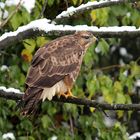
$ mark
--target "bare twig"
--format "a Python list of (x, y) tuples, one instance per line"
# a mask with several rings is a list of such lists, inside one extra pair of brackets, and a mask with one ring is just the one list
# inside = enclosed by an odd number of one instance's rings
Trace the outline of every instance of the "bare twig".
[(94, 10), (97, 9), (111, 6), (116, 5), (122, 4), (135, 2), (139, 0), (110, 0), (108, 1), (102, 1), (96, 2), (98, 1), (93, 2), (89, 2), (83, 6), (84, 5), (79, 5), (81, 6), (74, 8), (76, 7), (71, 7), (66, 10), (68, 11), (64, 11), (55, 18), (54, 21), (58, 23), (62, 23), (64, 20), (69, 19), (73, 16), (75, 16), (90, 10)]
[(111, 69), (116, 68), (121, 68), (125, 66), (120, 65), (116, 65), (118, 64), (114, 65), (103, 67), (95, 69), (94, 68), (95, 72), (97, 70), (104, 70), (102, 71)]
[(74, 136), (74, 128), (72, 116), (73, 115), (69, 114), (69, 119), (70, 125), (70, 129), (72, 137)]
[(66, 0), (64, 0), (66, 4), (66, 9), (68, 9), (68, 1)]
[(4, 27), (7, 23), (18, 11), (21, 5), (22, 0), (20, 0), (18, 4), (16, 6), (15, 10), (11, 12), (11, 13), (6, 20), (5, 20), (0, 24), (0, 28)]
[[(77, 105), (86, 105), (92, 107), (99, 108), (103, 110), (125, 110), (127, 111), (132, 110), (139, 111), (140, 109), (140, 104), (114, 104), (100, 103), (94, 100), (90, 100), (85, 98), (86, 99), (79, 98), (75, 98), (73, 97), (65, 99), (67, 98), (60, 98), (54, 97), (52, 101), (58, 102), (69, 103)], [(0, 90), (0, 97), (13, 100), (20, 100), (22, 98), (23, 94), (16, 93), (10, 92), (5, 92), (4, 90)]]
[(47, 4), (48, 0), (45, 0), (42, 10), (38, 18), (38, 19), (42, 17), (45, 11)]

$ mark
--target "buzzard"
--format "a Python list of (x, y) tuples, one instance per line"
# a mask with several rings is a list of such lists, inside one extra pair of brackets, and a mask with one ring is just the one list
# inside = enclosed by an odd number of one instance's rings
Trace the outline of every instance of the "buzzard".
[(52, 41), (40, 48), (38, 50), (35, 54), (31, 63), (31, 65), (28, 72), (26, 80), (26, 88), (25, 93), (21, 101), (23, 106), (22, 107), (22, 114), (26, 115), (35, 113), (39, 102), (46, 100), (44, 99), (52, 100), (53, 96), (57, 95), (58, 96), (65, 96), (66, 98), (70, 96), (73, 96), (71, 90), (77, 77), (79, 73), (83, 58), (84, 55), (91, 44), (95, 43), (96, 39), (91, 32), (85, 31), (79, 31), (74, 34), (61, 37), (58, 38)]

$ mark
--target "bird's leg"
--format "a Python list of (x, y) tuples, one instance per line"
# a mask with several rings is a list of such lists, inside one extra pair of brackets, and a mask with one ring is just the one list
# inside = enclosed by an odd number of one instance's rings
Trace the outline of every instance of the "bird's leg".
[(73, 95), (69, 87), (68, 90), (66, 94), (67, 97), (65, 98), (72, 97), (77, 98), (77, 97)]
[(57, 95), (59, 98), (62, 96), (66, 98), (67, 98), (67, 95), (65, 93), (61, 92)]
[(62, 96), (66, 98), (71, 97), (77, 98), (77, 97), (73, 95), (70, 89), (68, 87), (68, 91), (66, 93), (60, 92), (57, 96), (60, 98)]
[(65, 95), (66, 98), (71, 97), (77, 98), (72, 94), (71, 90), (73, 86), (73, 80), (69, 75), (65, 77), (64, 80), (64, 84), (65, 84), (67, 88), (66, 97)]

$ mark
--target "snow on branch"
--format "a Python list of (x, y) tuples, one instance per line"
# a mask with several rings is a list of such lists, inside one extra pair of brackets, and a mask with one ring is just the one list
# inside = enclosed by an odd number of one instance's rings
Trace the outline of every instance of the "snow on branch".
[(86, 11), (91, 10), (97, 9), (110, 6), (115, 5), (121, 4), (125, 3), (139, 1), (137, 0), (102, 0), (98, 2), (98, 1), (89, 2), (85, 4), (83, 4), (78, 7), (72, 7), (74, 6), (69, 7), (66, 11), (64, 11), (56, 17), (57, 18), (53, 20), (56, 22), (61, 22), (65, 19), (67, 19), (73, 16), (73, 15), (77, 15)]
[(41, 19), (33, 21), (26, 25), (18, 28), (16, 31), (12, 32), (4, 33), (0, 38), (0, 49), (6, 48), (7, 47), (13, 44), (21, 41), (28, 38), (32, 38), (34, 36), (39, 36), (46, 35), (50, 36), (52, 35), (61, 36), (67, 34), (73, 33), (76, 31), (83, 31), (83, 30), (87, 31), (91, 31), (95, 36), (106, 37), (126, 37), (124, 36), (131, 37), (135, 37), (140, 36), (140, 28), (136, 29), (136, 27), (134, 26), (125, 26), (119, 27), (115, 26), (111, 27), (101, 27), (99, 28), (95, 26), (79, 25), (75, 26), (65, 25), (57, 25), (53, 23), (51, 23), (51, 21), (47, 19)]
[[(104, 110), (125, 110), (127, 111), (132, 110), (139, 111), (140, 109), (140, 104), (114, 104), (100, 103), (94, 100), (90, 100), (85, 98), (86, 99), (80, 98), (76, 98), (72, 97), (68, 98), (67, 99), (62, 97), (58, 98), (55, 96), (52, 101), (58, 102), (69, 103), (77, 105), (84, 105), (97, 108), (97, 109)], [(18, 90), (11, 90), (10, 92), (9, 88), (7, 92), (7, 89), (0, 88), (0, 97), (13, 100), (19, 100), (21, 99), (23, 95), (21, 91), (20, 93), (18, 92), (16, 91)]]
[(8, 99), (17, 100), (21, 99), (21, 98), (23, 94), (19, 89), (11, 88), (6, 88), (3, 86), (1, 86), (0, 89), (0, 97), (2, 97)]

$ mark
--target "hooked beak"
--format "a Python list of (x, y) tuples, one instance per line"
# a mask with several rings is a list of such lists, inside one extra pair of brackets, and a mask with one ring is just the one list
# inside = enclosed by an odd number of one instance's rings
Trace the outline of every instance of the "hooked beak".
[(97, 38), (94, 36), (93, 35), (92, 41), (93, 43), (97, 43), (98, 42), (98, 38)]

